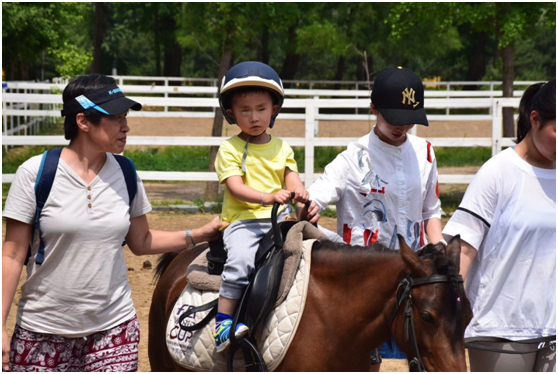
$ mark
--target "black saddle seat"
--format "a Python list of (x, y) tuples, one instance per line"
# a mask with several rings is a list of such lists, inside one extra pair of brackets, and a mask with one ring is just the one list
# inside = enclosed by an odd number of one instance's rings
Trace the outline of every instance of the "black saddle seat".
[[(278, 249), (275, 243), (277, 242), (273, 230), (270, 230), (264, 237), (261, 242), (256, 257), (256, 270), (252, 280), (249, 285), (241, 303), (240, 314), (240, 320), (244, 322), (250, 328), (251, 333), (255, 333), (255, 328), (258, 324), (272, 309), (277, 299), (280, 284), (282, 276), (285, 258), (282, 246)], [(278, 226), (281, 237), (278, 242), (282, 243), (288, 232), (298, 221), (284, 221), (278, 224)]]

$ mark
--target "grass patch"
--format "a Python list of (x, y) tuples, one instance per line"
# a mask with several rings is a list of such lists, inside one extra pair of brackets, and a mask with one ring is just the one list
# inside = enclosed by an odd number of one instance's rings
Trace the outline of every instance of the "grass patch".
[(440, 147), (434, 149), (437, 161), (437, 165), (443, 167), (477, 166), (481, 166), (492, 157), (492, 152), (491, 148), (485, 147)]
[(189, 201), (187, 201), (179, 199), (176, 199), (172, 200), (154, 200), (149, 203), (153, 206), (161, 206), (180, 205), (189, 205), (192, 203)]
[(209, 165), (210, 147), (169, 146), (165, 147), (155, 147), (143, 150), (126, 150), (124, 153), (125, 156), (131, 158), (134, 162), (138, 170), (163, 171), (207, 171)]
[[(124, 155), (132, 159), (138, 170), (163, 171), (207, 171), (209, 166), (210, 147), (202, 146), (166, 146), (164, 147), (152, 147), (145, 149), (130, 149), (125, 151)], [(439, 167), (482, 166), (491, 156), (491, 149), (487, 147), (441, 147), (435, 149), (437, 159)], [(48, 149), (56, 148), (56, 146), (24, 146), (11, 148), (8, 152), (2, 151), (2, 163), (3, 173), (8, 174), (14, 173), (22, 163), (33, 156), (41, 154)], [(314, 171), (319, 173), (323, 172), (326, 166), (340, 153), (344, 151), (345, 147), (315, 147)], [(305, 164), (305, 151), (303, 147), (293, 147), (294, 155), (300, 172), (304, 172)], [(170, 181), (166, 183), (183, 183)]]
[(34, 156), (39, 155), (50, 149), (56, 148), (59, 146), (24, 146), (20, 147), (16, 147), (12, 148), (7, 152), (3, 148), (2, 153), (2, 174), (14, 174), (19, 166), (30, 158)]
[(336, 211), (337, 210), (330, 209), (328, 206), (327, 208), (319, 214), (323, 217), (333, 218), (337, 218)]

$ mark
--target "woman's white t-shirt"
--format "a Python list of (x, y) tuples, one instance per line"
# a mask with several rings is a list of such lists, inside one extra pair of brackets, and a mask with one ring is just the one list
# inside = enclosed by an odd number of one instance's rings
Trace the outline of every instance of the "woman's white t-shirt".
[(352, 143), (326, 167), (324, 173), (309, 189), (310, 198), (323, 210), (331, 203), (336, 202), (338, 233), (347, 244), (368, 246), (376, 241), (395, 249), (399, 248), (397, 234), (401, 234), (412, 249), (417, 250), (425, 244), (424, 221), (433, 218), (441, 218), (440, 201), (438, 197), (438, 178), (435, 155), (430, 143), (425, 140), (408, 134), (405, 142), (399, 146), (392, 146), (382, 141), (372, 130), (369, 134)]
[[(138, 176), (138, 191), (130, 209), (128, 194), (122, 170), (113, 155), (107, 153), (106, 162), (93, 181), (87, 185), (61, 158), (52, 188), (43, 210), (40, 221), (45, 247), (45, 257), (42, 265), (37, 265), (34, 260), (38, 247), (38, 231), (34, 236), (33, 254), (27, 266), (27, 279), (21, 290), (22, 294), (18, 305), (17, 322), (20, 326), (33, 332), (52, 334), (68, 337), (80, 337), (112, 328), (130, 319), (135, 315), (123, 252), (122, 243), (129, 229), (130, 219), (148, 213), (151, 209), (142, 183)], [(42, 156), (35, 156), (19, 167), (7, 198), (3, 216), (29, 224), (33, 223), (36, 208), (34, 187)]]
[(467, 295), (472, 304), (474, 316), (465, 333), (466, 337), (488, 336), (516, 340), (529, 339), (556, 334), (556, 170), (533, 167), (522, 159), (512, 148), (508, 148), (483, 165), (468, 188), (458, 209), (443, 230), (446, 240), (458, 234), (478, 251), (468, 272), (466, 290)]

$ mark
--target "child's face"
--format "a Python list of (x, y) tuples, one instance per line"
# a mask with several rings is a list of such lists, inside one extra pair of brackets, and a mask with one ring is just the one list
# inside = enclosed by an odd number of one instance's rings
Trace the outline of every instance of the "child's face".
[(227, 109), (227, 113), (234, 118), (243, 133), (250, 136), (257, 136), (266, 131), (270, 124), (271, 118), (279, 109), (279, 105), (274, 105), (270, 94), (266, 92), (257, 92), (244, 94), (234, 95), (232, 102), (232, 109)]
[(406, 134), (415, 126), (414, 124), (401, 126), (394, 126), (388, 123), (381, 114), (377, 108), (372, 105), (372, 111), (377, 117), (376, 125), (375, 130), (376, 135), (384, 142), (394, 146), (398, 146), (402, 144), (406, 141)]

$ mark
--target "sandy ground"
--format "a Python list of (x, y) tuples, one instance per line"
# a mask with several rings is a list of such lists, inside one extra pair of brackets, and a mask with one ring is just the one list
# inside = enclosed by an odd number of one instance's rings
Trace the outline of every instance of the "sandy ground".
[[(213, 119), (152, 118), (130, 117), (128, 121), (131, 130), (129, 134), (135, 136), (147, 136), (151, 135), (164, 136), (211, 136)], [(428, 127), (417, 125), (417, 135), (421, 137), (491, 137), (491, 129), (492, 125), (490, 121), (431, 121)], [(320, 121), (318, 126), (319, 130), (318, 137), (361, 137), (370, 131), (375, 121)], [(268, 132), (278, 137), (305, 137), (305, 132), (304, 120), (284, 120), (278, 119), (273, 129)], [(238, 133), (238, 127), (234, 125), (229, 125), (224, 121), (222, 136), (232, 136)]]

